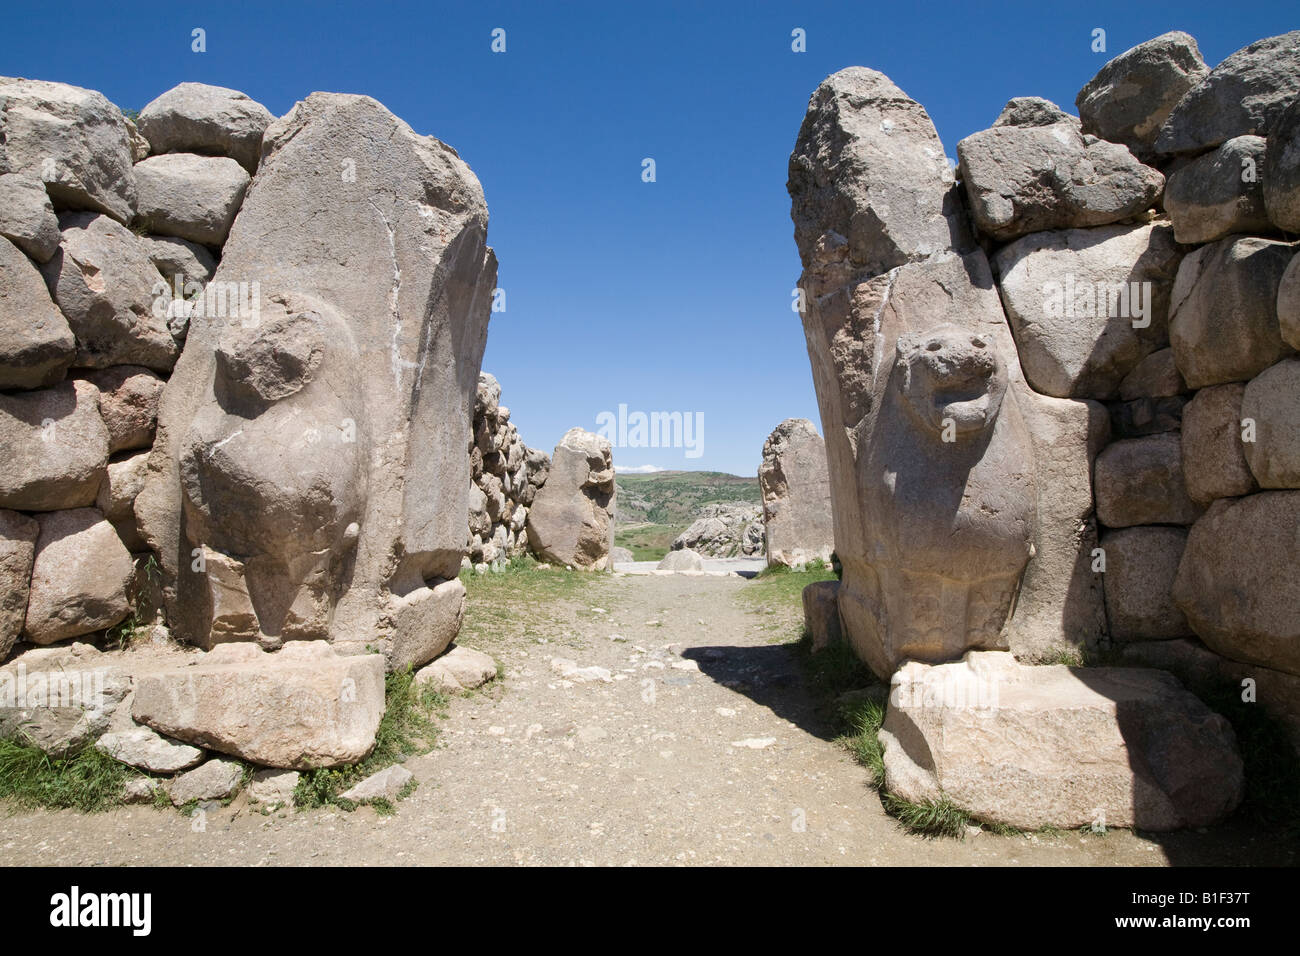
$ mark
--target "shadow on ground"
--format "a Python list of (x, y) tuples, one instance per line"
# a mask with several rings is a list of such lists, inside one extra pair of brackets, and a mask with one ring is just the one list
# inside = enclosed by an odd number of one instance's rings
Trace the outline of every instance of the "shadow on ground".
[(739, 693), (810, 734), (823, 740), (832, 740), (838, 735), (836, 727), (821, 714), (806, 685), (797, 647), (793, 643), (756, 646), (736, 646), (710, 645), (688, 648), (681, 656), (697, 663), (702, 673), (719, 684)]

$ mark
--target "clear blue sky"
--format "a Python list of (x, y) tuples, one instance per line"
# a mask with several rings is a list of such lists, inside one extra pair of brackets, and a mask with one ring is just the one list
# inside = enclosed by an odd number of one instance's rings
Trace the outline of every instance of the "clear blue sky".
[[(0, 73), (62, 81), (100, 90), (124, 109), (137, 109), (178, 82), (193, 80), (241, 89), (279, 115), (315, 89), (370, 94), (412, 125), (455, 146), (485, 187), (508, 310), (493, 317), (484, 368), (496, 374), (525, 441), (548, 450), (574, 424), (594, 429), (601, 410), (679, 411), (704, 414), (703, 456), (689, 460), (681, 449), (616, 448), (617, 463), (755, 473), (767, 432), (785, 416), (819, 420), (802, 332), (788, 303), (799, 272), (785, 187), (786, 165), (810, 93), (826, 75), (855, 63), (880, 69), (928, 109), (951, 156), (959, 138), (990, 125), (1010, 96), (1042, 95), (1072, 110), (1074, 95), (1110, 56), (1172, 28), (1191, 32), (1211, 65), (1254, 39), (1294, 29), (1300, 17), (1295, 2), (995, 4), (951, 2), (544, 3), (137, 3), (114, 9), (100, 3), (6, 4), (0, 36)], [(190, 52), (193, 27), (206, 29), (207, 53)], [(1107, 30), (1107, 54), (1089, 49), (1094, 27)], [(491, 53), (491, 30), (505, 28), (507, 53)], [(807, 53), (791, 52), (791, 30), (806, 30)], [(657, 183), (640, 180), (644, 157), (656, 160)]]

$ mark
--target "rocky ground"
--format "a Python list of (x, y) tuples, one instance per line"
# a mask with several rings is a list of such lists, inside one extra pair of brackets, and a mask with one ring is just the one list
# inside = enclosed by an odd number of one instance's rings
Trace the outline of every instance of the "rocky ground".
[(840, 744), (817, 706), (796, 646), (798, 582), (715, 575), (584, 576), (544, 571), (511, 583), (512, 572), (471, 582), (471, 610), (461, 640), (496, 656), (503, 676), (486, 690), (452, 700), (436, 750), (407, 762), (420, 787), (387, 818), (369, 808), (261, 814), (240, 799), (195, 821), (173, 811), (136, 806), (88, 816), (69, 811), (0, 815), (0, 851), (10, 863), (85, 865), (653, 864), (1146, 865), (1217, 863), (1294, 863), (1294, 851), (1239, 822), (1204, 832), (1148, 837), (1125, 832), (1008, 837), (982, 832), (962, 840), (921, 838), (902, 831), (869, 787), (867, 773)]

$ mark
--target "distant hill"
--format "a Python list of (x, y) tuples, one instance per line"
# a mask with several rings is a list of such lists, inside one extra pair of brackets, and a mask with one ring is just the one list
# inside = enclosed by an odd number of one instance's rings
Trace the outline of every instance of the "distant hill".
[(684, 528), (689, 525), (702, 505), (718, 502), (743, 502), (761, 504), (761, 496), (757, 477), (742, 477), (724, 473), (703, 471), (664, 471), (647, 474), (620, 474), (616, 476), (616, 525), (625, 525), (646, 523)]

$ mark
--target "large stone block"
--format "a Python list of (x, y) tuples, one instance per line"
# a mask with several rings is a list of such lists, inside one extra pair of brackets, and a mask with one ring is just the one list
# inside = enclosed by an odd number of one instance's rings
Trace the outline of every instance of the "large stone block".
[[(487, 209), (478, 180), (453, 150), (432, 137), (423, 137), (369, 97), (318, 93), (299, 103), (264, 132), (262, 160), (225, 245), (213, 285), (257, 288), (238, 316), (192, 318), (187, 347), (164, 392), (149, 477), (135, 507), (143, 533), (160, 556), (174, 634), (204, 647), (236, 635), (266, 642), (323, 638), (351, 643), (386, 642), (389, 647), (446, 647), (459, 620), (433, 592), (457, 575), (467, 535), (470, 421), (495, 280), (496, 259), (486, 245)], [(214, 615), (215, 593), (244, 597), (228, 632)], [(222, 580), (192, 570), (196, 549), (226, 557), (205, 562)], [(356, 181), (337, 173), (346, 161), (356, 167)], [(447, 629), (432, 635), (418, 629), (435, 625)]]
[(1182, 612), (1172, 600), (1172, 587), (1186, 542), (1187, 532), (1181, 528), (1160, 526), (1126, 528), (1106, 532), (1100, 540), (1105, 556), (1104, 583), (1109, 632), (1112, 639), (1123, 642), (1190, 637), (1191, 631)]
[(1246, 135), (1232, 138), (1212, 152), (1196, 158), (1171, 173), (1166, 186), (1163, 205), (1170, 218), (1178, 242), (1186, 244), (1205, 243), (1236, 233), (1248, 234), (1273, 231), (1265, 209), (1264, 176), (1266, 140), (1262, 137)]
[(1254, 440), (1242, 442), (1245, 458), (1260, 488), (1300, 488), (1300, 359), (1293, 358), (1282, 361), (1263, 372), (1246, 385), (1242, 396), (1241, 417), (1244, 428), (1254, 425)]
[(1297, 95), (1279, 117), (1273, 128), (1268, 141), (1269, 145), (1260, 177), (1263, 182), (1263, 197), (1267, 214), (1273, 225), (1289, 233), (1300, 233), (1300, 95)]
[(53, 385), (62, 380), (76, 353), (76, 342), (66, 320), (51, 300), (40, 274), (23, 253), (7, 239), (0, 238), (0, 389), (32, 389)]
[(611, 446), (609, 440), (579, 428), (568, 430), (555, 448), (547, 481), (537, 493), (527, 515), (526, 528), (530, 549), (539, 559), (583, 570), (613, 570), (610, 558), (614, 533), (615, 485)]
[(1097, 517), (1106, 527), (1117, 528), (1150, 524), (1190, 525), (1201, 511), (1189, 498), (1183, 476), (1181, 442), (1178, 433), (1162, 433), (1141, 438), (1125, 439), (1112, 443), (1097, 458), (1094, 473)]
[(1256, 41), (1228, 56), (1182, 98), (1172, 110), (1155, 143), (1157, 152), (1183, 154), (1203, 152), (1243, 133), (1268, 137), (1284, 110), (1300, 91), (1300, 30)]
[(1178, 367), (1190, 389), (1237, 381), (1246, 381), (1295, 351), (1281, 335), (1277, 306), (1279, 285), (1295, 248), (1282, 242), (1252, 237), (1229, 237), (1185, 255), (1180, 265), (1170, 304), (1170, 339)]
[(7, 658), (22, 630), (26, 612), (36, 542), (39, 532), (39, 524), (23, 514), (0, 508), (0, 664)]
[(172, 369), (180, 352), (183, 330), (169, 327), (166, 304), (155, 297), (165, 287), (141, 240), (129, 230), (105, 216), (88, 213), (66, 213), (59, 217), (62, 233), (60, 249), (42, 269), (50, 293), (67, 320), (77, 340), (76, 365), (103, 368), (116, 365), (140, 365), (162, 373)]
[(191, 666), (137, 675), (132, 710), (135, 720), (178, 740), (267, 766), (301, 770), (352, 764), (370, 753), (384, 708), (384, 665), (380, 655), (339, 656), (324, 642), (290, 642), (273, 655), (249, 644), (219, 646)]
[(227, 88), (186, 81), (161, 95), (141, 109), (138, 122), (140, 131), (156, 155), (179, 151), (232, 157), (251, 174), (257, 170), (264, 132), (275, 119), (266, 108), (243, 93)]
[(1194, 38), (1180, 31), (1172, 31), (1133, 47), (1109, 61), (1080, 91), (1075, 100), (1083, 131), (1126, 146), (1139, 156), (1148, 156), (1166, 119), (1185, 93), (1210, 74)]
[(878, 71), (851, 66), (825, 79), (812, 95), (789, 164), (788, 188), (791, 198), (796, 241), (806, 270), (815, 258), (830, 256), (842, 260), (845, 269), (872, 275), (953, 247), (969, 247), (953, 177), (942, 144), (926, 111)]
[(769, 564), (794, 565), (817, 559), (829, 562), (834, 548), (831, 494), (827, 471), (825, 443), (813, 423), (805, 419), (785, 419), (765, 440), (758, 476), (762, 499), (767, 559)]
[(1034, 233), (1003, 247), (994, 257), (1001, 293), (1016, 339), (1020, 361), (1029, 384), (1041, 393), (1058, 397), (1108, 399), (1116, 396), (1122, 379), (1145, 357), (1168, 343), (1168, 302), (1181, 255), (1168, 226), (1148, 224)]
[(37, 539), (23, 634), (23, 640), (38, 644), (48, 644), (109, 628), (126, 618), (130, 611), (127, 591), (134, 573), (131, 557), (112, 526), (96, 508), (77, 508), (38, 515), (39, 535)]
[(136, 193), (133, 172), (133, 158), (127, 123), (120, 110), (99, 93), (66, 84), (0, 76), (0, 170), (40, 178), (56, 207), (99, 211), (127, 224), (134, 214)]
[(99, 390), (88, 381), (65, 381), (49, 389), (0, 395), (0, 473), (0, 507), (31, 511), (48, 511), (86, 506), (94, 502), (108, 460), (108, 434), (99, 412)]
[(1184, 480), (1188, 495), (1194, 503), (1203, 507), (1218, 498), (1234, 497), (1258, 490), (1258, 485), (1247, 463), (1242, 442), (1242, 403), (1245, 387), (1238, 383), (1200, 389), (1184, 409), (1181, 438)]
[(1300, 675), (1300, 578), (1294, 571), (1300, 564), (1300, 491), (1266, 491), (1239, 498), (1215, 501), (1191, 529), (1172, 594), (1195, 632), (1209, 647), (1230, 658)]
[(1064, 121), (1048, 126), (1000, 126), (972, 134), (958, 143), (959, 172), (970, 206), (972, 218), (979, 231), (996, 240), (1005, 241), (1038, 231), (1106, 225), (1137, 215), (1154, 204), (1165, 184), (1163, 175), (1138, 161), (1123, 145), (1084, 137), (1076, 123)]
[(162, 235), (178, 237), (208, 246), (219, 247), (224, 243), (238, 211), (249, 182), (249, 175), (235, 160), (225, 157), (206, 157), (186, 152), (150, 157), (135, 166), (138, 191), (138, 214), (148, 225), (150, 231)]
[(894, 676), (882, 734), (887, 791), (912, 803), (947, 798), (982, 821), (1032, 830), (1047, 826), (1069, 829), (1085, 826), (1130, 827), (1159, 831), (1211, 825), (1229, 816), (1243, 795), (1243, 766), (1230, 723), (1200, 702), (1168, 673), (1144, 669), (1020, 665), (1008, 654), (969, 653), (962, 661), (937, 666), (909, 663)]
[(37, 262), (44, 263), (53, 255), (58, 246), (60, 237), (58, 223), (44, 183), (34, 176), (18, 173), (2, 173), (0, 177), (0, 234), (11, 241)]

